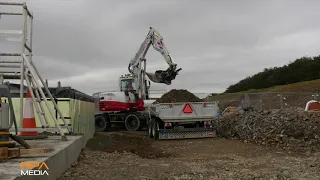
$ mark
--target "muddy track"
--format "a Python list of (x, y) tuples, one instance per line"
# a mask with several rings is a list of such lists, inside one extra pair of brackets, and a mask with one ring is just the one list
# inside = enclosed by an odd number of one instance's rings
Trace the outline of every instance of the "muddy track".
[(201, 179), (275, 179), (283, 180), (286, 179), (320, 179), (320, 164), (319, 153), (300, 153), (285, 151), (279, 148), (270, 147), (257, 145), (249, 143), (243, 143), (237, 140), (230, 140), (217, 138), (185, 140), (176, 140), (154, 141), (147, 138), (145, 132), (137, 132), (133, 133), (125, 132), (115, 132), (111, 133), (98, 133), (88, 143), (77, 163), (71, 168), (64, 173), (60, 180), (85, 180), (89, 179), (102, 180), (131, 180), (136, 179), (152, 180)]
[(137, 132), (133, 133), (125, 132), (115, 132), (113, 133), (99, 133), (95, 134), (95, 137), (88, 141), (87, 146), (88, 150), (95, 150), (102, 151), (110, 153), (116, 152), (120, 153), (127, 152), (133, 153), (143, 158), (149, 158), (147, 159), (173, 156), (168, 153), (165, 153), (159, 149), (152, 146), (153, 141), (145, 136), (144, 136), (143, 132)]

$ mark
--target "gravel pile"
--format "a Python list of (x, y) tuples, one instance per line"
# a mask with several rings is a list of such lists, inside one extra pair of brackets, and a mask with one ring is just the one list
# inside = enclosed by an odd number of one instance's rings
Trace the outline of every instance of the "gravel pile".
[(172, 90), (165, 94), (160, 98), (155, 101), (154, 103), (168, 103), (185, 102), (203, 102), (203, 100), (202, 100), (196, 96), (192, 93), (186, 90), (182, 89), (172, 89)]
[(238, 113), (215, 120), (215, 125), (217, 129), (217, 135), (226, 138), (237, 138), (246, 142), (253, 142), (264, 145), (280, 146), (284, 148), (300, 150), (304, 149), (315, 150), (320, 147), (320, 113), (311, 113), (303, 112), (290, 108), (279, 110), (249, 111), (243, 114)]

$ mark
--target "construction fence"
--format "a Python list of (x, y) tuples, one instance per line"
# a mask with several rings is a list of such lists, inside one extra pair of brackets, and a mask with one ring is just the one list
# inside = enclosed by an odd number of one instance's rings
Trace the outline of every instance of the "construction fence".
[[(95, 123), (94, 119), (95, 113), (95, 109), (94, 98), (88, 95), (71, 88), (72, 87), (66, 87), (54, 88), (50, 87), (49, 89), (51, 93), (54, 97), (56, 102), (66, 121), (72, 133), (78, 134), (82, 134), (86, 141), (93, 137), (95, 130)], [(18, 89), (20, 85), (15, 84), (11, 84), (12, 100), (14, 110), (18, 128), (22, 128), (22, 123), (20, 120), (20, 116), (19, 112), (20, 108), (20, 100), (19, 93)], [(52, 102), (48, 100), (49, 107), (58, 121), (59, 125), (63, 125), (63, 122), (57, 111), (55, 109)], [(49, 110), (45, 106), (44, 111), (47, 115), (47, 119), (50, 125), (50, 127), (54, 127), (55, 125), (53, 118), (50, 115)], [(36, 108), (34, 106), (34, 112), (36, 123), (37, 128), (42, 131), (40, 120), (36, 112)], [(63, 129), (63, 133), (68, 133), (68, 129)], [(23, 103), (24, 107), (26, 99), (24, 96)], [(8, 98), (2, 98), (3, 102)], [(24, 87), (24, 91), (26, 94), (26, 87)], [(9, 130), (14, 131), (13, 127)]]
[(220, 109), (224, 109), (229, 106), (240, 107), (251, 107), (255, 109), (272, 109), (291, 108), (289, 107), (305, 109), (306, 105), (308, 101), (313, 100), (319, 101), (320, 97), (320, 93), (306, 92), (299, 92), (301, 93), (293, 92), (264, 92), (262, 93), (228, 93), (218, 94), (212, 95), (208, 93), (193, 93), (197, 96), (207, 102), (214, 101), (218, 101)]

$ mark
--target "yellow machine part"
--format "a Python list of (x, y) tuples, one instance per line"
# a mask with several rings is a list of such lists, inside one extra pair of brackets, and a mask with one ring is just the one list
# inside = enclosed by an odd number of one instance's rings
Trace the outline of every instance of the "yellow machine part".
[(11, 134), (7, 131), (8, 132), (3, 131), (2, 133), (0, 130), (0, 135), (7, 135)]
[(6, 131), (1, 131), (0, 134), (0, 147), (13, 147), (16, 145), (14, 144), (16, 143), (12, 142), (9, 141), (10, 137), (10, 132)]

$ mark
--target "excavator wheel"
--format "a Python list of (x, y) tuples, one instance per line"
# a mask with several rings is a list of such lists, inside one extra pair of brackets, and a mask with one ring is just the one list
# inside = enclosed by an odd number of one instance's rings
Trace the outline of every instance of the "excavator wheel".
[(159, 122), (154, 119), (152, 119), (152, 124), (151, 122), (152, 126), (152, 137), (154, 140), (158, 140), (159, 138), (159, 129), (158, 131), (159, 127)]
[(149, 120), (148, 125), (148, 136), (149, 138), (153, 138), (153, 131), (152, 133), (153, 129), (153, 120), (151, 120), (153, 119)]
[(132, 113), (130, 114), (128, 114), (125, 118), (125, 127), (127, 131), (136, 131), (140, 128), (140, 124), (141, 124), (140, 120), (138, 116)]
[(95, 128), (96, 132), (102, 132), (106, 130), (107, 126), (107, 120), (105, 116), (103, 115), (97, 115), (95, 118)]

